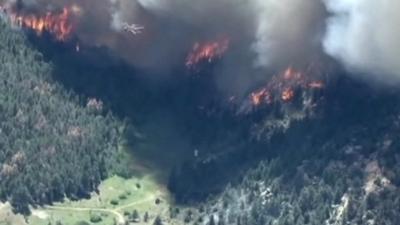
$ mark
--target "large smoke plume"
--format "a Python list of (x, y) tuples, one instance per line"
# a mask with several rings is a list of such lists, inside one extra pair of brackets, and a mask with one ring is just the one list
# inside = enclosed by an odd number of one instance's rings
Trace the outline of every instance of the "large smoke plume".
[[(400, 56), (400, 19), (396, 12), (400, 7), (400, 2), (396, 0), (371, 1), (367, 0), (203, 0), (87, 0), (83, 1), (73, 0), (7, 0), (14, 5), (18, 2), (25, 7), (37, 10), (47, 10), (73, 4), (79, 5), (82, 11), (77, 20), (76, 36), (86, 45), (108, 46), (113, 52), (139, 68), (158, 74), (170, 74), (173, 69), (184, 65), (184, 59), (195, 41), (208, 41), (227, 35), (231, 40), (230, 49), (216, 69), (218, 85), (228, 92), (242, 92), (255, 83), (265, 79), (270, 72), (291, 65), (304, 65), (326, 53), (337, 59), (353, 72), (368, 74), (380, 80), (400, 80), (400, 65), (397, 61)], [(145, 25), (145, 30), (143, 34), (135, 36), (123, 31), (123, 23)]]
[(335, 15), (328, 20), (328, 28), (324, 44), (326, 51), (330, 54), (336, 57), (350, 69), (354, 71), (363, 73), (367, 76), (388, 83), (400, 83), (400, 65), (399, 61), (400, 55), (400, 17), (398, 11), (400, 8), (400, 1), (396, 0), (381, 0), (377, 1), (367, 0), (327, 0), (326, 4), (330, 12)]
[(278, 64), (297, 63), (303, 60), (308, 60), (319, 51), (324, 24), (325, 11), (324, 6), (320, 0), (258, 0), (254, 3), (257, 9), (256, 18), (257, 26), (256, 41), (252, 48), (258, 53), (256, 64), (263, 66), (269, 66)]

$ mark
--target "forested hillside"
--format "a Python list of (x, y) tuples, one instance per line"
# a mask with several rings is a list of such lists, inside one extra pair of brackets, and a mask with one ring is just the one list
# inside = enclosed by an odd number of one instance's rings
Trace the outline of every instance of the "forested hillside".
[[(357, 224), (362, 225), (398, 225), (400, 206), (400, 159), (398, 135), (400, 131), (398, 92), (394, 90), (377, 90), (361, 83), (347, 78), (339, 77), (337, 82), (329, 86), (324, 94), (324, 102), (320, 104), (318, 116), (295, 117), (283, 130), (278, 126), (268, 126), (272, 124), (279, 124), (283, 119), (289, 121), (298, 112), (278, 110), (274, 117), (264, 116), (255, 127), (259, 131), (257, 137), (261, 145), (255, 148), (248, 144), (246, 149), (235, 145), (236, 142), (222, 148), (236, 148), (236, 151), (229, 151), (222, 155), (209, 155), (187, 163), (171, 175), (169, 186), (179, 200), (185, 202), (201, 202), (197, 211), (179, 215), (184, 220), (199, 224), (273, 225), (292, 225), (296, 224), (329, 225)], [(216, 194), (203, 201), (198, 201), (199, 196), (206, 196), (217, 188)], [(237, 172), (232, 172), (233, 165), (247, 165)], [(229, 174), (228, 185), (218, 182)]]
[[(130, 176), (130, 160), (120, 161), (129, 153), (121, 151), (121, 139), (125, 138), (136, 160), (142, 163), (137, 175), (144, 176), (151, 169), (164, 186), (166, 180), (169, 191), (175, 198), (169, 212), (170, 220), (164, 218), (166, 210), (159, 208), (163, 218), (157, 216), (154, 223), (158, 225), (168, 221), (180, 221), (185, 224), (206, 225), (398, 225), (400, 220), (400, 90), (374, 88), (352, 77), (326, 55), (316, 59), (323, 69), (300, 69), (297, 73), (291, 66), (271, 77), (265, 86), (251, 87), (238, 96), (226, 96), (217, 83), (220, 59), (206, 58), (198, 71), (177, 67), (173, 77), (158, 80), (158, 76), (149, 76), (126, 62), (105, 46), (79, 46), (78, 36), (60, 43), (45, 34), (38, 36), (26, 29), (29, 39), (0, 19), (0, 202), (10, 201), (17, 212), (29, 214), (29, 206), (50, 204), (65, 197), (74, 200), (89, 196), (104, 178), (117, 171), (119, 175)], [(135, 178), (135, 188), (151, 193), (150, 203), (159, 206), (165, 199), (159, 198), (157, 191), (137, 183)], [(112, 199), (109, 212), (125, 209)], [(139, 202), (149, 200), (140, 198), (126, 204), (133, 207)], [(102, 211), (109, 202), (105, 201), (97, 210)], [(123, 194), (117, 197), (124, 202), (127, 197)], [(125, 118), (126, 124), (121, 123), (120, 118)], [(205, 48), (205, 56), (210, 49)]]
[(107, 176), (110, 170), (110, 166), (118, 151), (118, 142), (122, 126), (113, 116), (109, 114), (100, 100), (93, 99), (82, 99), (67, 91), (58, 84), (52, 80), (52, 65), (43, 61), (41, 54), (30, 47), (25, 38), (21, 33), (12, 29), (4, 21), (0, 19), (0, 166), (0, 200), (11, 202), (17, 212), (29, 212), (28, 205), (43, 204), (62, 199), (65, 195), (71, 198), (87, 196), (89, 192), (95, 190), (100, 181)]

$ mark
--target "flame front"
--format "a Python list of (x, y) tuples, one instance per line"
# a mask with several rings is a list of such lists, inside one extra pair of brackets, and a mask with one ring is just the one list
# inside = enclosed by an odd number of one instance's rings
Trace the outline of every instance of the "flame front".
[(210, 42), (202, 43), (196, 42), (193, 47), (192, 50), (186, 59), (186, 66), (189, 68), (193, 67), (199, 63), (202, 62), (206, 61), (207, 62), (211, 62), (218, 58), (221, 58), (226, 51), (227, 51), (229, 47), (230, 41), (228, 38), (224, 38), (219, 40)]
[(281, 95), (281, 99), (284, 101), (291, 101), (293, 99), (294, 95), (294, 91), (290, 88), (287, 88), (283, 90)]
[(10, 19), (13, 24), (24, 28), (31, 29), (36, 32), (36, 34), (40, 36), (45, 32), (47, 32), (54, 36), (58, 41), (64, 41), (69, 38), (74, 28), (71, 22), (71, 15), (79, 8), (76, 6), (72, 6), (70, 7), (65, 7), (59, 12), (48, 12), (44, 15), (26, 14), (18, 12), (12, 11), (8, 14)]
[(309, 89), (322, 89), (324, 86), (323, 82), (311, 79), (310, 77), (303, 73), (299, 71), (294, 70), (292, 67), (288, 67), (287, 69), (278, 75), (274, 76), (265, 86), (251, 93), (249, 97), (251, 102), (253, 106), (258, 106), (263, 103), (267, 104), (271, 104), (275, 101), (291, 102), (296, 96), (296, 91), (298, 88)]
[(261, 90), (251, 93), (251, 98), (253, 105), (257, 106), (263, 103), (263, 102), (269, 104), (272, 102), (271, 95), (269, 91), (265, 88), (262, 88)]

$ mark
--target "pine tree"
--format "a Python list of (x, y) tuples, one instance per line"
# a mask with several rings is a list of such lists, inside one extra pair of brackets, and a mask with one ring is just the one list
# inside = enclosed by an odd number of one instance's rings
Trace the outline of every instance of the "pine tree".
[(214, 216), (212, 214), (209, 219), (208, 225), (216, 225), (215, 222)]
[(155, 219), (153, 223), (153, 225), (163, 225), (163, 223), (161, 217), (158, 215)]
[(132, 214), (132, 220), (135, 221), (139, 220), (140, 217), (138, 211), (135, 209)]

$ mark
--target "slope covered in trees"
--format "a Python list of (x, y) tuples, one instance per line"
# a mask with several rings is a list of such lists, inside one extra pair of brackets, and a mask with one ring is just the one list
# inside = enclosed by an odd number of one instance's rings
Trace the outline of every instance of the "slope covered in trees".
[(118, 142), (122, 126), (113, 116), (106, 112), (101, 101), (94, 99), (81, 99), (64, 89), (52, 80), (52, 65), (43, 61), (41, 54), (31, 48), (22, 34), (14, 30), (5, 22), (0, 19), (0, 201), (10, 201), (18, 212), (28, 212), (28, 205), (43, 204), (62, 199), (65, 195), (71, 198), (86, 196), (89, 192), (94, 190), (101, 180), (107, 176), (110, 170), (110, 166), (118, 151)]
[[(29, 47), (24, 37), (11, 29), (5, 23), (0, 24), (0, 201), (10, 201), (19, 212), (27, 212), (29, 204), (45, 204), (67, 196), (73, 199), (87, 195), (109, 173), (117, 153), (121, 124), (103, 109), (101, 101), (94, 99), (83, 99), (65, 90), (52, 79), (52, 75), (66, 86), (86, 96), (96, 96), (109, 101), (114, 112), (143, 123), (154, 119), (154, 111), (166, 110), (178, 121), (169, 127), (180, 125), (176, 136), (190, 142), (183, 147), (181, 157), (188, 160), (171, 172), (169, 188), (175, 196), (178, 203), (202, 203), (197, 212), (189, 211), (180, 215), (186, 223), (199, 224), (235, 224), (240, 225), (291, 224), (384, 224), (393, 225), (400, 221), (398, 214), (400, 207), (400, 160), (398, 134), (400, 130), (398, 91), (376, 90), (346, 78), (340, 78), (336, 85), (329, 86), (315, 112), (303, 107), (308, 98), (300, 99), (292, 105), (282, 104), (242, 116), (236, 111), (219, 106), (218, 96), (207, 76), (179, 80), (170, 84), (147, 87), (133, 78), (130, 69), (121, 67), (119, 62), (105, 69), (103, 62), (96, 66), (77, 57), (66, 62), (70, 55), (60, 55), (57, 49), (51, 47), (47, 58), (58, 63), (57, 68), (45, 62), (41, 54)], [(168, 142), (162, 142), (162, 148), (155, 148), (155, 158), (163, 158), (174, 151), (179, 152)], [(156, 122), (154, 130), (161, 130), (162, 124)], [(132, 136), (142, 139), (133, 128)], [(125, 76), (105, 76), (108, 72)], [(161, 132), (161, 136), (166, 139), (170, 137)], [(162, 121), (167, 120), (161, 111)], [(309, 93), (320, 97), (319, 93)]]
[[(368, 86), (347, 78), (340, 77), (335, 85), (326, 90), (324, 103), (320, 105), (321, 112), (315, 117), (308, 116), (292, 122), (283, 130), (278, 127), (268, 128), (268, 134), (273, 134), (270, 141), (266, 141), (258, 148), (251, 147), (240, 149), (222, 156), (207, 156), (188, 163), (171, 175), (169, 186), (179, 201), (189, 202), (195, 200), (199, 196), (207, 196), (221, 176), (226, 176), (224, 170), (250, 161), (253, 163), (240, 173), (231, 173), (232, 177), (230, 184), (224, 187), (219, 187), (220, 192), (203, 202), (191, 220), (195, 224), (211, 224), (260, 225), (270, 224), (281, 225), (307, 224), (320, 225), (364, 224), (389, 225), (398, 224), (400, 205), (400, 159), (398, 135), (400, 131), (399, 115), (400, 110), (398, 90), (375, 90)], [(258, 128), (262, 130), (269, 124), (281, 121), (279, 117), (266, 117)], [(290, 117), (291, 112), (285, 112), (285, 117)]]

